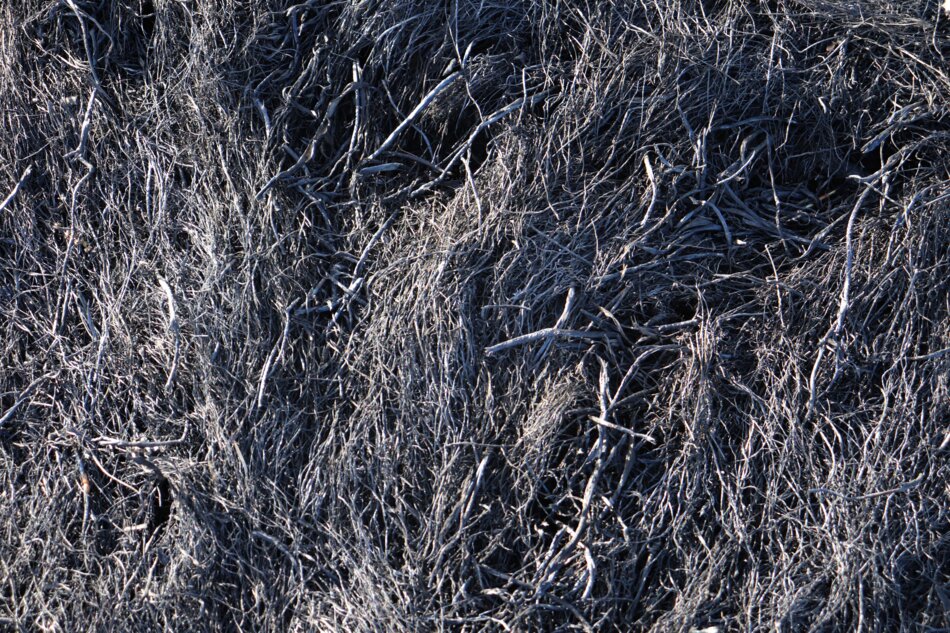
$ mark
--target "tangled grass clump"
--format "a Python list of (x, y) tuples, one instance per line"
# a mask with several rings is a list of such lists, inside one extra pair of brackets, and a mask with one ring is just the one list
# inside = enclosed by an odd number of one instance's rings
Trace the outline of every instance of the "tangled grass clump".
[(20, 0), (0, 4), (0, 524), (0, 628), (5, 630), (586, 631), (950, 631), (950, 138), (950, 23), (938, 0), (827, 2), (788, 0), (525, 1), (341, 0)]

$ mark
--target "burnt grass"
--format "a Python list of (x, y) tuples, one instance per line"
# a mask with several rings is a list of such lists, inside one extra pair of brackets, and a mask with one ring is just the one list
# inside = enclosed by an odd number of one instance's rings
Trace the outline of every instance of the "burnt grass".
[(950, 20), (935, 1), (658, 0), (649, 2), (534, 0), (7, 0), (0, 13), (0, 630), (21, 631), (949, 631), (950, 605)]

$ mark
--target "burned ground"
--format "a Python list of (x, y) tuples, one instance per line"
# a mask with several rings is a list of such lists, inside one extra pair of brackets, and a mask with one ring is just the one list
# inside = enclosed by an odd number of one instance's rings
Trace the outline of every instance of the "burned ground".
[(693, 1), (613, 2), (520, 1), (18, 0), (0, 4), (0, 324), (0, 625), (4, 630), (677, 631), (945, 631), (950, 629), (950, 383), (950, 20), (934, 2)]

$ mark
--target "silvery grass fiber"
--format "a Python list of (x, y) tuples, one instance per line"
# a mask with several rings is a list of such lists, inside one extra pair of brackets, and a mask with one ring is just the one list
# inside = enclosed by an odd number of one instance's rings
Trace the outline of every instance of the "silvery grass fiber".
[(640, 2), (561, 1), (9, 0), (0, 6), (0, 629), (14, 631), (947, 631), (950, 626), (950, 384), (950, 24), (938, 1), (655, 0)]

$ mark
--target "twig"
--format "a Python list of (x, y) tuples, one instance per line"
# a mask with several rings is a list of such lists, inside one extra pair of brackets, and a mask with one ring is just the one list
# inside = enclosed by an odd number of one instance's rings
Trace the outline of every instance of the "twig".
[(640, 223), (640, 228), (644, 229), (651, 218), (653, 210), (656, 204), (658, 195), (658, 187), (652, 166), (649, 158), (649, 154), (645, 153), (643, 157), (643, 164), (650, 183), (651, 193), (651, 199), (649, 204)]
[(0, 418), (0, 427), (5, 426), (12, 418), (21, 405), (28, 400), (37, 386), (43, 381), (51, 377), (54, 374), (47, 374), (32, 381), (21, 393), (15, 401)]
[(2, 212), (15, 197), (26, 180), (32, 174), (33, 166), (31, 165), (26, 168), (13, 189), (0, 204), (0, 212)]
[(261, 372), (256, 403), (257, 408), (262, 408), (266, 383), (272, 368), (272, 364), (279, 361), (283, 354), (284, 349), (289, 332), (291, 314), (298, 301), (296, 298), (284, 309), (284, 325), (282, 333), (279, 339), (272, 349), (267, 358)]
[(446, 179), (454, 166), (468, 150), (483, 131), (509, 114), (518, 110), (525, 106), (532, 106), (548, 96), (546, 91), (526, 99), (523, 97), (500, 109), (491, 114), (474, 129), (466, 140), (454, 151), (450, 155), (446, 163), (441, 169), (441, 176), (412, 190), (408, 197), (413, 199), (434, 188)]
[[(570, 319), (573, 308), (576, 295), (576, 289), (571, 286), (565, 299), (564, 307), (552, 330), (557, 331), (565, 327)], [(554, 335), (549, 335), (538, 351), (535, 358), (535, 363), (539, 363), (548, 352), (553, 343)]]
[(916, 479), (891, 489), (860, 495), (850, 495), (843, 493), (824, 487), (810, 488), (808, 493), (815, 494), (826, 494), (834, 496), (850, 501), (858, 501), (871, 499), (910, 491), (919, 486), (926, 478), (922, 475)]
[(167, 281), (163, 278), (159, 276), (158, 281), (166, 296), (168, 307), (168, 329), (173, 333), (175, 348), (172, 364), (164, 388), (166, 391), (170, 389), (176, 377), (179, 359), (180, 349), (180, 329), (176, 314), (175, 300), (171, 289)]
[(597, 424), (606, 428), (624, 433), (635, 439), (642, 439), (652, 444), (656, 444), (656, 439), (651, 435), (640, 433), (613, 423), (609, 422), (601, 417), (597, 416), (590, 416), (589, 419)]
[(412, 124), (417, 117), (432, 103), (439, 94), (449, 87), (457, 80), (461, 77), (461, 73), (456, 71), (444, 79), (429, 92), (423, 98), (407, 116), (390, 134), (377, 149), (366, 160), (370, 162), (375, 160), (392, 145), (401, 133)]
[(921, 361), (932, 360), (950, 354), (950, 348), (945, 348), (940, 350), (923, 355), (920, 355), (909, 357), (909, 360), (914, 361)]
[(600, 339), (609, 338), (610, 334), (595, 332), (588, 332), (576, 330), (561, 329), (550, 327), (517, 337), (485, 348), (485, 352), (490, 355), (496, 354), (507, 349), (531, 343), (551, 337), (558, 337), (572, 339)]

